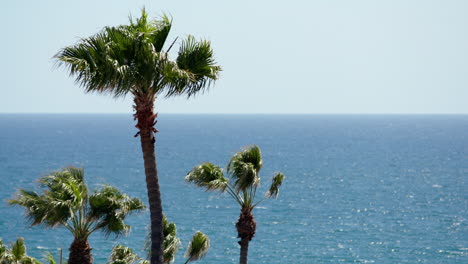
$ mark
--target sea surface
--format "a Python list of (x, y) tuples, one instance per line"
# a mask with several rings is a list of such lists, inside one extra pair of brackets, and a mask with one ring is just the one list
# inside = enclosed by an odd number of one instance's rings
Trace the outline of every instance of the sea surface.
[[(175, 263), (183, 263), (185, 250), (192, 235), (199, 229), (211, 237), (210, 253), (200, 263), (238, 263), (239, 250), (234, 225), (239, 215), (239, 207), (229, 196), (206, 192), (184, 182), (183, 178), (195, 165), (208, 161), (224, 167), (231, 156), (245, 146), (257, 144), (263, 152), (264, 166), (261, 172), (262, 182), (259, 194), (266, 191), (274, 172), (280, 171), (287, 175), (278, 199), (264, 201), (254, 211), (258, 230), (249, 247), (249, 263), (258, 264), (293, 263), (298, 264), (321, 263), (374, 263), (383, 264), (406, 263), (468, 263), (468, 115), (194, 115), (162, 114), (157, 125), (157, 158), (164, 210), (168, 218), (176, 223), (182, 243)], [(38, 188), (36, 181), (40, 176), (70, 165), (84, 167), (86, 180), (91, 189), (110, 184), (147, 202), (142, 158), (139, 139), (132, 136), (137, 132), (131, 115), (1, 114), (0, 120), (0, 237), (7, 243), (25, 237), (29, 255), (40, 258), (48, 251), (58, 255), (58, 248), (63, 248), (65, 257), (73, 236), (64, 228), (46, 229), (39, 226), (30, 227), (21, 208), (7, 205), (6, 200), (12, 198), (18, 188), (29, 189)], [(92, 235), (90, 241), (96, 263), (105, 263), (113, 246), (119, 243), (130, 247), (142, 256), (149, 219), (149, 211), (127, 217), (132, 229), (128, 236), (117, 238), (97, 233)]]

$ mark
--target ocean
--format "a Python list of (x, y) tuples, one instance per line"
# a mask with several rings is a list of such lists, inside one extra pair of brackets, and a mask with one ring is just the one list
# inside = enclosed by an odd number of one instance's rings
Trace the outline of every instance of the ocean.
[[(261, 148), (264, 160), (259, 191), (266, 192), (274, 172), (281, 171), (286, 177), (277, 200), (265, 200), (253, 212), (257, 222), (257, 232), (249, 246), (249, 263), (293, 263), (297, 264), (322, 263), (374, 263), (383, 264), (406, 263), (468, 263), (468, 115), (229, 115), (167, 114), (161, 113), (159, 118), (156, 148), (164, 211), (169, 220), (176, 223), (182, 243), (175, 263), (183, 263), (185, 250), (192, 235), (198, 230), (208, 234), (212, 242), (209, 254), (199, 263), (238, 263), (239, 252), (235, 223), (239, 215), (239, 207), (230, 196), (204, 191), (184, 182), (183, 178), (194, 166), (204, 162), (211, 162), (224, 167), (231, 156), (245, 146), (256, 144)], [(50, 172), (70, 165), (84, 167), (86, 180), (91, 189), (110, 183), (129, 195), (139, 197), (147, 203), (142, 157), (139, 139), (132, 137), (137, 131), (131, 114), (102, 115), (98, 114), (0, 114), (0, 236), (7, 244), (20, 236), (25, 238), (29, 256), (42, 258), (47, 250), (58, 255), (58, 248), (63, 248), (65, 257), (73, 237), (65, 228), (47, 229), (40, 226), (30, 227), (21, 208), (7, 205), (6, 200), (14, 197), (15, 190), (37, 188), (36, 180)], [(129, 246), (142, 256), (150, 215), (147, 211), (127, 217), (132, 228), (129, 235), (117, 238), (96, 233), (90, 238), (95, 263), (105, 263), (113, 246), (119, 244)]]

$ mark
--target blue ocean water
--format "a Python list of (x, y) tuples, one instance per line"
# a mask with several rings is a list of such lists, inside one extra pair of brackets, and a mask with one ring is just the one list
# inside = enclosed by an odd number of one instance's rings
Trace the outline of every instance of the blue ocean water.
[[(237, 263), (239, 251), (234, 224), (240, 209), (229, 196), (206, 192), (184, 183), (183, 178), (192, 167), (206, 161), (224, 166), (232, 154), (245, 145), (256, 144), (263, 150), (264, 164), (261, 174), (263, 185), (260, 190), (265, 192), (274, 172), (281, 171), (287, 176), (278, 199), (266, 201), (253, 211), (257, 221), (257, 232), (249, 247), (249, 263), (389, 263), (468, 263), (468, 115), (413, 116), (409, 115), (181, 115), (161, 114), (158, 123), (157, 156), (164, 210), (169, 219), (176, 223), (182, 244), (175, 263), (182, 263), (188, 241), (195, 231), (201, 230), (211, 237), (211, 251), (201, 263)], [(40, 258), (46, 250), (57, 254), (57, 248), (64, 248), (65, 257), (72, 239), (67, 230), (29, 227), (21, 208), (8, 206), (6, 202), (18, 188), (36, 188), (36, 178), (68, 165), (84, 166), (88, 184), (94, 189), (105, 183), (114, 185), (130, 195), (141, 197), (146, 203), (146, 191), (139, 139), (132, 138), (136, 131), (131, 115), (50, 115), (2, 114), (0, 119), (0, 237), (6, 242), (14, 241), (17, 236), (25, 237), (29, 254)], [(127, 218), (133, 229), (128, 236), (119, 238), (109, 237), (96, 233), (91, 238), (95, 263), (104, 263), (113, 245), (119, 243), (129, 246), (142, 255), (149, 215), (147, 211)]]

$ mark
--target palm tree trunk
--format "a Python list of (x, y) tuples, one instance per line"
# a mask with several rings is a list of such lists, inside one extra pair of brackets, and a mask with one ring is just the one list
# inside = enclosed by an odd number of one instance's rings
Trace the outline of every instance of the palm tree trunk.
[(248, 252), (249, 243), (249, 239), (247, 238), (242, 238), (240, 242), (239, 240), (240, 247), (241, 245), (240, 252), (240, 264), (247, 264)]
[(254, 237), (256, 230), (256, 222), (252, 213), (251, 212), (253, 208), (249, 207), (241, 208), (241, 211), (238, 222), (236, 223), (236, 227), (238, 232), (238, 236), (241, 240), (238, 242), (240, 246), (240, 264), (247, 264), (248, 250), (250, 240)]
[(69, 249), (70, 251), (69, 255), (68, 264), (92, 264), (93, 262), (93, 258), (91, 252), (92, 249), (89, 244), (87, 240), (88, 239), (81, 239), (75, 238)]
[(153, 133), (157, 131), (154, 128), (156, 114), (153, 113), (153, 106), (154, 98), (150, 96), (143, 97), (135, 97), (135, 101), (136, 117), (138, 121), (137, 127), (140, 131), (141, 144), (143, 155), (149, 204), (151, 224), (151, 253), (150, 264), (163, 264), (163, 243), (164, 239), (163, 232), (163, 219), (162, 204), (156, 164), (155, 143), (155, 138)]

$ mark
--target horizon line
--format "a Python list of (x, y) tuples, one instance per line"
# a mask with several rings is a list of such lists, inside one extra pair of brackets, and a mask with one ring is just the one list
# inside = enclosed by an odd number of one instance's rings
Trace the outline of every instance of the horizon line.
[[(208, 113), (204, 112), (196, 113), (189, 113), (167, 112), (163, 112), (163, 114), (178, 115), (468, 115), (468, 113), (383, 113), (358, 113), (360, 112), (352, 113)], [(6, 115), (10, 114), (15, 115), (76, 115), (126, 115), (133, 115), (133, 112), (102, 112), (104, 113), (96, 112), (0, 112), (0, 115)], [(161, 114), (161, 112), (157, 112), (155, 113)]]

